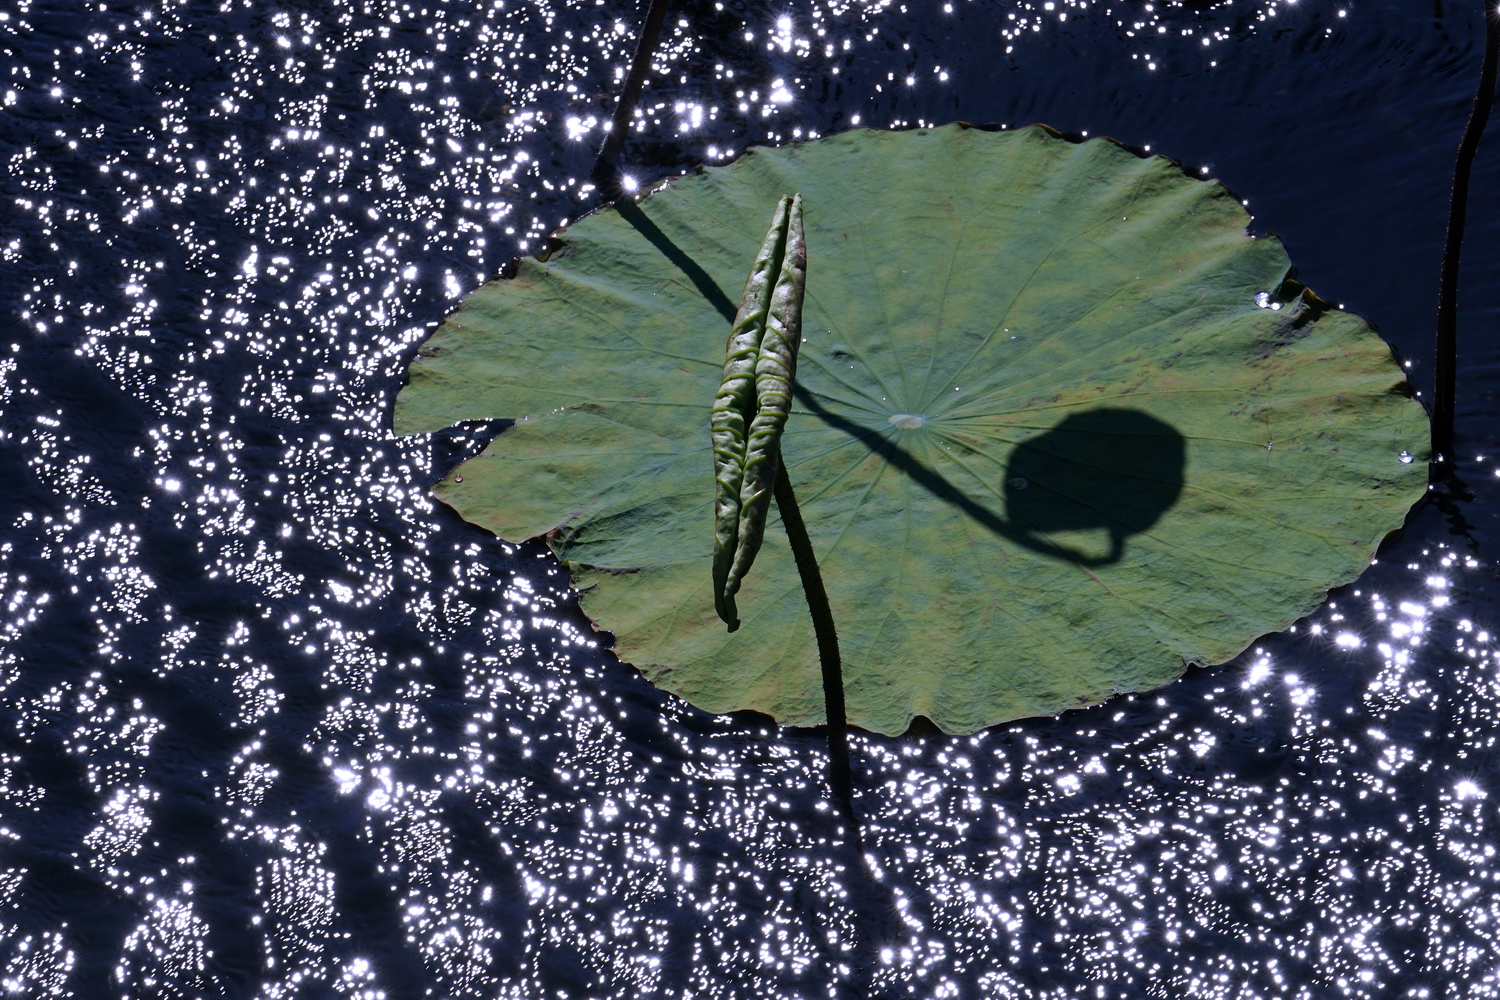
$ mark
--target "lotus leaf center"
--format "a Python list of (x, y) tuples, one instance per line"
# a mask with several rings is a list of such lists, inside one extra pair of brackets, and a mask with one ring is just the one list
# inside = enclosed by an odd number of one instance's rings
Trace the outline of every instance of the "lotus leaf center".
[(925, 424), (925, 417), (918, 415), (901, 413), (890, 416), (887, 421), (896, 428), (904, 430), (917, 430)]

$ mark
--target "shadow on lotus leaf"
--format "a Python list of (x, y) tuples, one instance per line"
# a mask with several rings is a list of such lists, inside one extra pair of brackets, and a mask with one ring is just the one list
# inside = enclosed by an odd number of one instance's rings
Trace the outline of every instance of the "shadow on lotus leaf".
[[(815, 395), (799, 384), (793, 386), (797, 401), (829, 425), (843, 431), (896, 466), (929, 491), (1001, 537), (1038, 553), (1092, 567), (1119, 562), (1129, 536), (1147, 531), (1178, 500), (1184, 483), (1186, 452), (1184, 437), (1169, 425), (1141, 411), (1106, 407), (1070, 415), (1056, 426), (1017, 445), (1007, 464), (1003, 517), (912, 456), (887, 434), (858, 424), (825, 408)], [(622, 200), (614, 206), (624, 220), (673, 263), (727, 322), (732, 321), (737, 308), (707, 272), (659, 228), (634, 201)], [(1110, 547), (1105, 555), (1094, 555), (1052, 538), (1055, 533), (1106, 531)]]
[[(1186, 460), (1185, 438), (1169, 425), (1141, 411), (1106, 407), (1070, 415), (1056, 426), (1017, 445), (1008, 460), (1004, 490), (1005, 517), (998, 514), (978, 498), (966, 493), (936, 470), (915, 458), (888, 434), (861, 425), (827, 409), (812, 392), (799, 385), (793, 388), (798, 402), (830, 426), (840, 429), (911, 477), (915, 482), (1001, 537), (1040, 554), (1092, 567), (1119, 562), (1129, 536), (1147, 531), (1175, 504), (1183, 489)], [(1057, 532), (1106, 531), (1110, 549), (1103, 555), (1092, 554), (1052, 538)]]
[[(1089, 565), (1118, 562), (1128, 536), (1148, 531), (1177, 501), (1183, 487), (1186, 458), (1185, 439), (1168, 424), (1137, 410), (1105, 408), (1070, 415), (1052, 429), (1018, 444), (1007, 465), (1004, 498), (1010, 538), (1018, 531), (1029, 537), (1028, 547), (1045, 552), (1055, 549)], [(1049, 539), (1054, 532), (1106, 530), (1110, 541), (1109, 555), (1091, 558)]]

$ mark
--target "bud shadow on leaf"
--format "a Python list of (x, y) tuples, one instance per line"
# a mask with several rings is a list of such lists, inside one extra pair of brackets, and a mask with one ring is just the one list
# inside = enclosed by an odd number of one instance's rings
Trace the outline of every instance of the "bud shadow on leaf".
[[(1149, 530), (1176, 502), (1184, 485), (1186, 441), (1173, 427), (1141, 411), (1106, 407), (1070, 415), (1053, 428), (1017, 445), (1008, 462), (1004, 492), (1006, 516), (1002, 517), (879, 431), (860, 425), (824, 407), (812, 392), (799, 385), (795, 389), (797, 400), (830, 426), (845, 432), (939, 498), (1000, 537), (1041, 554), (1087, 566), (1102, 566), (1120, 561), (1127, 537)], [(1093, 555), (1051, 539), (1051, 533), (1104, 530), (1110, 539), (1108, 554)]]
[(1016, 446), (1007, 466), (1004, 497), (1009, 526), (1041, 540), (1056, 532), (1102, 529), (1110, 535), (1109, 555), (1091, 560), (1077, 552), (1074, 557), (1093, 566), (1118, 562), (1128, 536), (1148, 531), (1178, 500), (1184, 484), (1186, 450), (1184, 437), (1169, 425), (1139, 410), (1103, 408), (1070, 415), (1051, 429)]

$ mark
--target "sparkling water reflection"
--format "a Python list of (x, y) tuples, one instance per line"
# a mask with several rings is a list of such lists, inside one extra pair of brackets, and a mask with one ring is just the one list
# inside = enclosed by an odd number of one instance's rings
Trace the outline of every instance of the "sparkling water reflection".
[[(964, 737), (853, 738), (864, 861), (824, 796), (821, 736), (748, 716), (711, 719), (652, 689), (600, 647), (539, 545), (498, 542), (428, 500), (427, 487), (500, 425), (392, 441), (386, 413), (415, 345), (459, 296), (594, 204), (584, 178), (632, 44), (636, 12), (611, 3), (346, 1), (316, 7), (7, 3), (1, 11), (6, 216), (0, 225), (12, 333), (0, 347), (0, 606), (0, 984), (20, 996), (453, 997), (1349, 997), (1495, 995), (1497, 868), (1493, 570), (1429, 508), (1372, 572), (1287, 633), (1159, 693)], [(1453, 142), (1393, 147), (1353, 196), (1272, 182), (1233, 147), (1274, 159), (1288, 124), (1227, 143), (1194, 138), (1225, 110), (1283, 101), (1287, 78), (1312, 66), (1333, 92), (1355, 78), (1376, 124), (1463, 120), (1475, 28), (1381, 8), (1364, 22), (1336, 4), (829, 3), (700, 5), (672, 15), (626, 160), (638, 185), (760, 142), (808, 138), (850, 126), (1046, 119), (1168, 149), (1199, 173), (1227, 161), (1341, 295), (1358, 294), (1401, 346), (1426, 344), (1398, 262), (1332, 267), (1299, 218), (1338, 218), (1428, 167), (1441, 179)], [(1440, 188), (1379, 203), (1388, 226), (1441, 214)], [(1133, 119), (1119, 94), (1168, 82), (1152, 110)], [(1108, 76), (1092, 95), (1065, 92), (1088, 71)], [(1434, 265), (1440, 232), (1412, 238)], [(1165, 110), (1204, 94), (1180, 123)]]

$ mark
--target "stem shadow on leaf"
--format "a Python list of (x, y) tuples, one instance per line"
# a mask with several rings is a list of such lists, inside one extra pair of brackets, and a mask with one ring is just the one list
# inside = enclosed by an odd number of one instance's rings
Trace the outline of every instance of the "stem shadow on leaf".
[(677, 245), (633, 202), (621, 201), (615, 206), (621, 217), (634, 228), (654, 247), (678, 267), (704, 297), (724, 318), (726, 323), (733, 323), (737, 312), (737, 306), (719, 286), (703, 267)]
[[(827, 424), (844, 432), (917, 482), (937, 498), (951, 504), (996, 535), (1040, 554), (1091, 568), (1119, 562), (1128, 536), (1148, 530), (1178, 500), (1185, 481), (1186, 441), (1173, 427), (1141, 411), (1106, 407), (1070, 415), (1053, 428), (1016, 446), (1005, 472), (1006, 518), (997, 514), (882, 433), (859, 424), (824, 407), (806, 386), (795, 386), (796, 399)], [(1104, 529), (1110, 536), (1110, 552), (1095, 557), (1049, 539), (1050, 532)]]

